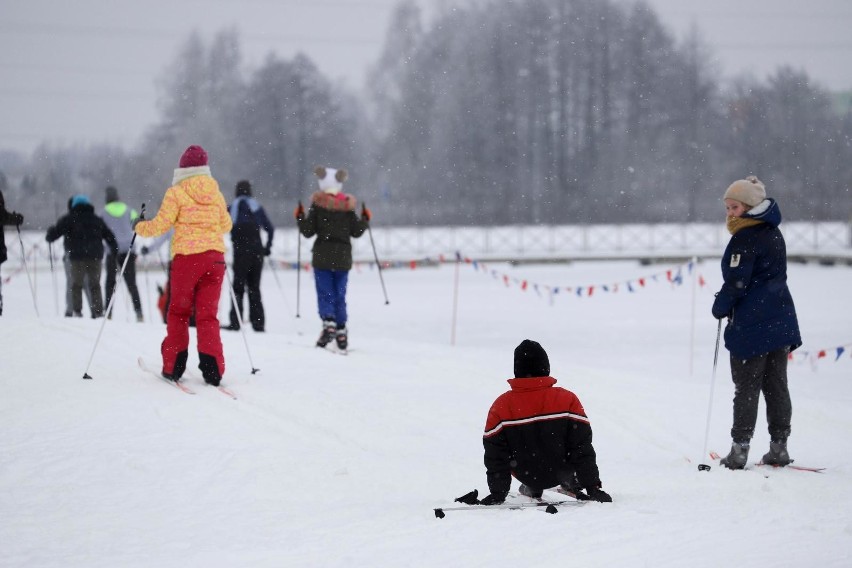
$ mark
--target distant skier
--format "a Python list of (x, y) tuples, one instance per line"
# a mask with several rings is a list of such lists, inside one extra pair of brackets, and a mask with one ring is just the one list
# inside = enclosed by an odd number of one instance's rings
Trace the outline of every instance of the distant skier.
[(356, 213), (356, 197), (342, 192), (342, 184), (348, 177), (346, 171), (319, 166), (314, 169), (320, 190), (312, 194), (310, 207), (306, 217), (301, 202), (294, 212), (301, 234), (307, 237), (316, 236), (312, 251), (312, 263), (314, 271), (319, 315), (322, 321), (323, 328), (316, 345), (323, 348), (335, 339), (338, 348), (345, 351), (348, 347), (347, 312), (346, 295), (349, 272), (353, 266), (351, 238), (358, 238), (366, 231), (371, 217), (369, 209), (363, 208), (361, 216)]
[[(249, 316), (253, 330), (261, 332), (265, 331), (265, 317), (260, 287), (264, 258), (270, 255), (271, 251), (274, 229), (264, 209), (252, 195), (252, 187), (249, 181), (243, 180), (237, 183), (235, 188), (236, 198), (228, 208), (233, 222), (231, 233), (233, 253), (233, 286), (237, 305), (232, 305), (229, 324), (226, 329), (239, 330), (243, 311), (243, 297), (248, 289)], [(261, 240), (260, 229), (266, 232), (266, 245)]]
[(167, 316), (167, 335), (161, 346), (163, 360), (162, 375), (169, 380), (179, 381), (185, 371), (188, 355), (189, 334), (188, 330), (191, 311), (195, 306), (199, 360), (199, 368), (208, 384), (218, 386), (225, 371), (225, 364), (217, 314), (225, 268), (223, 235), (231, 230), (232, 224), (224, 199), (208, 165), (208, 155), (202, 147), (194, 145), (187, 148), (174, 172), (172, 186), (167, 189), (158, 213), (152, 220), (139, 222), (135, 229), (137, 234), (144, 237), (156, 237), (174, 227), (174, 236), (171, 244), (172, 264), (170, 272), (170, 303)]
[(521, 482), (520, 492), (527, 496), (537, 498), (542, 496), (543, 490), (559, 486), (579, 500), (612, 501), (610, 495), (603, 491), (592, 443), (592, 430), (582, 404), (573, 392), (554, 386), (557, 381), (551, 376), (548, 355), (538, 342), (524, 339), (514, 351), (514, 378), (507, 380), (512, 388), (496, 399), (488, 413), (483, 437), (489, 494), (480, 503), (486, 505), (500, 504), (507, 498), (513, 476)]
[[(24, 217), (20, 213), (7, 211), (5, 205), (5, 200), (1, 190), (0, 193), (0, 266), (7, 260), (7, 250), (5, 242), (5, 233), (4, 226), (8, 225), (19, 226), (23, 223)], [(2, 315), (3, 306), (2, 289), (2, 278), (0, 278), (0, 315)]]
[[(133, 224), (139, 217), (137, 211), (131, 208), (125, 203), (120, 201), (117, 189), (112, 186), (108, 186), (105, 191), (105, 205), (102, 218), (115, 236), (118, 243), (118, 256), (107, 255), (106, 266), (105, 305), (109, 306), (116, 283), (117, 278), (126, 259), (126, 264), (122, 278), (130, 295), (137, 321), (142, 322), (144, 318), (136, 278), (136, 262), (137, 256), (132, 245), (134, 232)], [(112, 313), (106, 315), (112, 318)]]
[(75, 317), (82, 317), (82, 307), (83, 285), (87, 286), (89, 291), (90, 305), (92, 318), (98, 318), (104, 315), (103, 297), (100, 288), (100, 281), (104, 251), (103, 241), (109, 245), (110, 254), (117, 255), (118, 245), (114, 235), (101, 218), (97, 215), (88, 197), (84, 195), (76, 195), (72, 199), (70, 212), (59, 219), (55, 225), (48, 228), (45, 240), (52, 242), (64, 236), (64, 245), (70, 262), (72, 294), (72, 312)]
[(730, 351), (730, 364), (735, 390), (733, 404), (732, 449), (720, 463), (730, 469), (744, 469), (757, 419), (760, 392), (764, 395), (770, 440), (770, 451), (763, 456), (763, 463), (782, 466), (791, 462), (786, 445), (791, 429), (792, 406), (787, 381), (788, 354), (802, 344), (794, 303), (787, 285), (787, 262), (785, 241), (778, 227), (781, 222), (781, 212), (775, 200), (767, 197), (765, 187), (756, 176), (751, 176), (730, 184), (723, 197), (727, 214), (727, 227), (732, 236), (722, 258), (721, 266), (724, 283), (713, 304), (712, 313), (716, 319), (729, 318), (724, 332), (726, 348)]

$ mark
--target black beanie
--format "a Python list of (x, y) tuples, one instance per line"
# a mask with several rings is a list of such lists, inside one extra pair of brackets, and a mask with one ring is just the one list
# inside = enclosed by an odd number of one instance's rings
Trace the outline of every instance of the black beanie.
[(516, 378), (522, 378), (550, 376), (550, 366), (547, 354), (538, 342), (525, 339), (516, 348), (514, 352), (514, 374)]
[(250, 182), (245, 180), (240, 180), (236, 185), (236, 197), (243, 196), (250, 196), (252, 188)]
[(106, 203), (108, 204), (119, 200), (118, 192), (116, 188), (112, 186), (108, 186), (105, 191), (106, 197)]

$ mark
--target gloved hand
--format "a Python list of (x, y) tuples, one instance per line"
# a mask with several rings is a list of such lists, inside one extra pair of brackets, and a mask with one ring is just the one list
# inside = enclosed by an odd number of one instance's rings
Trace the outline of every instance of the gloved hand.
[(726, 317), (730, 318), (730, 312), (725, 312), (721, 305), (719, 298), (719, 293), (716, 293), (714, 302), (712, 308), (711, 307), (712, 314), (715, 319), (721, 319)]
[(267, 244), (264, 249), (264, 256), (268, 256), (267, 257), (271, 255), (271, 247), (272, 247), (271, 243), (267, 243)]
[(591, 488), (587, 488), (586, 492), (587, 496), (587, 500), (591, 500), (604, 503), (604, 502), (608, 503), (613, 501), (610, 495), (601, 489), (597, 487), (593, 487)]
[(362, 211), (361, 216), (362, 220), (368, 222), (370, 221), (372, 216), (371, 212), (368, 208), (364, 207), (362, 207)]
[(301, 221), (304, 217), (305, 215), (305, 211), (303, 206), (300, 201), (297, 206), (294, 210), (294, 216), (297, 221)]
[(482, 505), (486, 505), (488, 506), (501, 504), (505, 501), (507, 494), (505, 493), (491, 493), (484, 498), (478, 502)]
[(145, 255), (149, 254), (150, 250), (147, 246), (142, 246), (140, 250), (141, 255), (145, 256)]
[(23, 223), (24, 219), (23, 215), (19, 213), (15, 212), (13, 212), (9, 214), (9, 219), (12, 225), (20, 225)]

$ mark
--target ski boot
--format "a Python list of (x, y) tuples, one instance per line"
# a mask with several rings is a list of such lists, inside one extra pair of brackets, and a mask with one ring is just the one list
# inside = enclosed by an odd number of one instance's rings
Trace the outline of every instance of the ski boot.
[(334, 339), (337, 331), (336, 323), (332, 320), (323, 320), (323, 328), (320, 336), (316, 343), (316, 346), (324, 348)]
[(531, 488), (524, 484), (521, 484), (519, 491), (520, 494), (533, 499), (540, 499), (543, 494), (543, 490), (535, 490)]
[(789, 456), (785, 441), (770, 441), (770, 451), (764, 455), (761, 462), (764, 464), (776, 466), (785, 466), (789, 464), (793, 461)]
[(222, 378), (215, 358), (211, 355), (199, 352), (199, 368), (201, 371), (205, 382), (209, 385), (219, 387)]
[(348, 334), (346, 329), (347, 328), (343, 327), (336, 330), (335, 338), (338, 349), (342, 351), (346, 351), (348, 347)]
[(747, 462), (749, 449), (749, 442), (740, 443), (734, 442), (728, 455), (721, 460), (720, 464), (729, 469), (736, 470), (744, 469)]

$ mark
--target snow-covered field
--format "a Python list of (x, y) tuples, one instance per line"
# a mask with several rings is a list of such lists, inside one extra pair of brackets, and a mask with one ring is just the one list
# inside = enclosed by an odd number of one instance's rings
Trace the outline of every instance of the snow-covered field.
[[(148, 323), (131, 322), (126, 291), (119, 291), (114, 319), (106, 323), (89, 371), (95, 380), (81, 380), (103, 321), (59, 317), (50, 271), (37, 275), (38, 319), (26, 276), (20, 272), (2, 286), (6, 304), (0, 323), (0, 563), (4, 567), (353, 566), (852, 566), (852, 303), (852, 267), (790, 265), (789, 280), (806, 344), (789, 369), (794, 411), (790, 451), (798, 464), (827, 467), (825, 474), (757, 468), (733, 473), (717, 466), (700, 473), (710, 397), (716, 324), (708, 312), (720, 278), (716, 261), (696, 267), (679, 286), (670, 284), (665, 272), (678, 267), (617, 261), (564, 265), (459, 267), (457, 317), (453, 314), (456, 267), (384, 270), (388, 306), (376, 270), (353, 270), (350, 281), (350, 356), (334, 356), (312, 347), (319, 330), (311, 273), (302, 273), (298, 319), (294, 270), (265, 271), (263, 286), (268, 332), (242, 334), (222, 331), (228, 367), (224, 383), (240, 395), (236, 402), (201, 384), (192, 350), (188, 383), (199, 392), (191, 397), (137, 369), (138, 355), (157, 368), (164, 328), (148, 305), (164, 276), (155, 263), (138, 277)], [(525, 337), (539, 341), (550, 355), (553, 376), (579, 396), (592, 420), (602, 479), (615, 503), (566, 508), (554, 516), (534, 510), (449, 512), (439, 521), (432, 511), (474, 488), (486, 493), (481, 436), (488, 406), (509, 385), (514, 347)], [(728, 451), (732, 389), (726, 352), (722, 346), (715, 381), (708, 450)], [(750, 458), (759, 459), (769, 443), (762, 409)], [(562, 290), (550, 303), (543, 286), (583, 287), (580, 296)], [(4, 278), (17, 268), (12, 259), (1, 268)], [(224, 291), (219, 317), (227, 314)]]

